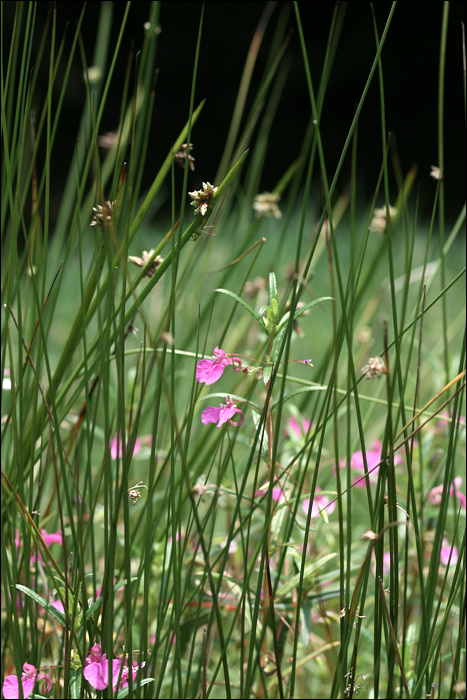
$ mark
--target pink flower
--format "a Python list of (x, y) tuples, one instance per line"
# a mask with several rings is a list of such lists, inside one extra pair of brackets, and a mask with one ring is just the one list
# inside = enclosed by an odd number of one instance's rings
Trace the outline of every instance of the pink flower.
[(291, 416), (287, 422), (287, 430), (288, 434), (294, 433), (299, 437), (303, 437), (307, 434), (310, 427), (310, 420), (303, 420), (300, 424), (295, 417)]
[[(367, 469), (369, 473), (370, 484), (376, 483), (378, 476), (379, 468), (379, 464), (382, 460), (381, 451), (382, 445), (379, 440), (374, 440), (369, 450), (366, 450)], [(365, 467), (363, 454), (360, 450), (351, 456), (350, 468), (356, 471), (361, 475), (365, 475)], [(358, 480), (354, 485), (359, 488), (366, 488), (366, 481), (364, 477)], [(394, 459), (394, 464), (398, 464), (402, 462), (402, 458), (395, 454)], [(342, 468), (346, 466), (346, 462), (344, 461), (338, 465)]]
[[(102, 690), (108, 687), (108, 661), (106, 658), (106, 653), (102, 654), (100, 646), (96, 643), (92, 648), (90, 654), (86, 659), (86, 665), (83, 670), (83, 674), (87, 681), (97, 690)], [(113, 691), (117, 690), (117, 684), (120, 690), (127, 686), (130, 678), (130, 669), (127, 661), (118, 658), (112, 660), (112, 683)], [(140, 667), (136, 661), (132, 661), (131, 680), (134, 680), (137, 672)], [(120, 670), (123, 663), (123, 668), (120, 676)], [(144, 661), (141, 667), (145, 665)]]
[[(236, 426), (242, 425), (245, 419), (243, 412), (239, 409), (236, 406), (232, 401), (228, 395), (226, 398), (226, 404), (221, 403), (219, 407), (210, 406), (204, 410), (201, 416), (202, 423), (206, 425), (209, 423), (217, 423), (217, 427), (219, 427), (228, 421), (231, 425)], [(231, 420), (232, 416), (236, 413), (239, 413), (241, 417), (237, 423)]]
[(53, 533), (47, 533), (46, 529), (41, 529), (41, 534), (44, 541), (47, 546), (51, 546), (49, 545), (55, 543), (62, 545), (63, 543), (62, 535), (60, 531)]
[[(86, 664), (83, 670), (83, 674), (86, 680), (97, 690), (102, 690), (108, 687), (108, 661), (105, 653), (102, 655), (100, 646), (96, 643), (92, 648), (90, 654), (85, 660)], [(120, 667), (120, 662), (118, 659), (114, 659), (112, 663), (112, 679), (117, 678)]]
[[(122, 674), (120, 680), (119, 689), (122, 689), (128, 685), (129, 678), (132, 682), (134, 680), (135, 680), (138, 669), (145, 666), (145, 661), (139, 666), (135, 659), (132, 662), (131, 675), (131, 679), (130, 679), (130, 669), (127, 660), (123, 660), (123, 667)], [(120, 672), (120, 668), (118, 672), (117, 678), (113, 677), (113, 681), (118, 681), (118, 676)], [(114, 686), (114, 691), (116, 689)]]
[[(459, 488), (454, 488), (461, 486), (462, 482), (462, 477), (458, 476), (454, 480), (451, 484), (449, 494), (451, 496), (455, 495), (459, 499), (461, 506), (465, 511), (466, 508), (466, 498), (465, 493), (461, 492)], [(428, 501), (434, 505), (439, 505), (442, 498), (443, 488), (444, 488), (442, 484), (431, 489), (428, 495)]]
[[(226, 366), (232, 364), (234, 368), (234, 371), (239, 371), (241, 367), (241, 361), (239, 358), (232, 356), (228, 357), (224, 351), (217, 346), (214, 351), (213, 359), (211, 360), (204, 359), (199, 362), (196, 369), (196, 378), (198, 382), (208, 385), (215, 383), (222, 375)], [(238, 364), (238, 368), (235, 370), (235, 364)]]
[[(23, 671), (21, 678), (22, 689), (24, 698), (28, 698), (33, 691), (36, 680), (45, 679), (41, 689), (43, 692), (48, 692), (51, 688), (51, 681), (48, 675), (44, 673), (37, 673), (35, 666), (24, 662)], [(19, 698), (19, 690), (18, 675), (10, 675), (5, 678), (2, 691), (4, 697), (6, 700)]]
[[(112, 460), (117, 460), (117, 458), (121, 456), (122, 452), (122, 441), (121, 437), (119, 439), (116, 434), (110, 444), (110, 451)], [(141, 447), (141, 442), (139, 438), (136, 438), (134, 447), (133, 451), (133, 455), (138, 453)]]
[[(438, 423), (439, 427), (443, 428), (447, 427), (452, 420), (451, 411), (447, 410), (441, 413), (438, 417)], [(457, 415), (456, 419), (458, 424), (465, 428), (466, 423), (465, 416)]]
[[(321, 494), (319, 491), (315, 491), (315, 495), (313, 501), (311, 509), (311, 518), (315, 518), (320, 516), (320, 512), (326, 508), (327, 514), (331, 514), (334, 510), (336, 505), (335, 501), (330, 502), (326, 495)], [(310, 499), (308, 498), (302, 502), (302, 508), (307, 515), (309, 510), (310, 504)]]
[[(277, 504), (281, 501), (286, 497), (284, 492), (281, 486), (275, 486), (272, 490), (272, 498)], [(268, 492), (268, 488), (269, 486), (267, 481), (260, 489), (255, 492), (255, 498), (260, 498), (266, 496)]]
[[(61, 532), (59, 531), (49, 534), (45, 529), (41, 529), (41, 534), (44, 541), (48, 548), (52, 544), (56, 543), (62, 545), (63, 541)], [(38, 561), (41, 565), (44, 563), (40, 552), (33, 552), (30, 557), (30, 563), (33, 567)], [(15, 545), (17, 549), (21, 549), (21, 533), (16, 529), (15, 538)]]
[(52, 601), (50, 605), (63, 614), (65, 614), (65, 610), (63, 605), (61, 601), (59, 600), (55, 601)]
[[(440, 554), (440, 559), (441, 563), (445, 566), (451, 565), (455, 565), (458, 560), (458, 550), (456, 546), (450, 546), (446, 538), (443, 538), (442, 546)], [(449, 562), (450, 555), (451, 558)]]
[[(383, 574), (385, 574), (389, 573), (390, 569), (390, 565), (391, 559), (390, 552), (384, 552), (383, 555)], [(373, 571), (376, 576), (376, 562), (374, 561), (373, 570)], [(372, 557), (373, 561), (375, 558), (375, 552), (373, 547), (372, 553)]]

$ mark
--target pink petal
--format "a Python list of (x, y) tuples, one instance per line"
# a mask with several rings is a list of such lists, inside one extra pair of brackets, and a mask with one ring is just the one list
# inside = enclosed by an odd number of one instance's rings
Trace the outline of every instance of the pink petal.
[(234, 406), (225, 406), (221, 404), (219, 412), (219, 417), (218, 428), (225, 423), (236, 413), (238, 409)]
[(65, 614), (65, 610), (63, 605), (61, 601), (59, 600), (55, 601), (52, 601), (50, 605), (60, 612), (64, 614)]
[(54, 533), (47, 533), (47, 531), (43, 529), (41, 529), (41, 534), (43, 538), (46, 545), (49, 546), (50, 544), (57, 543), (61, 545), (63, 543), (61, 531), (58, 531)]
[[(19, 698), (19, 690), (18, 677), (15, 675), (10, 675), (5, 678), (2, 690), (3, 696), (6, 700)], [(27, 697), (27, 695), (23, 691), (24, 697)]]
[(210, 423), (216, 423), (219, 419), (219, 415), (220, 409), (216, 407), (212, 407), (210, 406), (205, 409), (202, 413), (201, 418), (203, 424), (206, 425)]
[[(113, 659), (112, 664), (112, 683), (113, 689), (115, 692), (120, 673), (121, 659)], [(123, 680), (125, 671), (123, 669), (121, 682), (120, 684), (120, 688), (124, 687), (122, 683)]]
[(104, 659), (98, 663), (94, 662), (90, 664), (83, 669), (83, 674), (86, 680), (97, 690), (102, 690), (108, 687), (108, 663), (107, 659)]
[(215, 383), (222, 375), (224, 370), (224, 364), (217, 364), (210, 360), (202, 360), (197, 364), (196, 374), (196, 378), (198, 382), (208, 385)]
[[(35, 682), (36, 672), (36, 668), (31, 664), (25, 663), (23, 666), (23, 673), (21, 680), (24, 698), (28, 698), (33, 691)], [(19, 688), (18, 677), (15, 675), (10, 675), (5, 678), (2, 690), (4, 698), (8, 699), (19, 698)]]
[[(440, 552), (440, 560), (443, 565), (446, 566), (449, 564), (453, 566), (457, 563), (458, 559), (458, 551), (456, 546), (452, 546), (452, 556), (451, 553), (451, 548), (446, 538), (443, 538), (443, 545)], [(449, 559), (450, 555), (451, 557), (450, 562)]]

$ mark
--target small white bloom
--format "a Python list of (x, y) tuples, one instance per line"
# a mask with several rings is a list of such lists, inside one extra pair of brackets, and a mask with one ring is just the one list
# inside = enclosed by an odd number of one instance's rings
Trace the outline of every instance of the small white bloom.
[(209, 203), (218, 188), (213, 186), (209, 182), (205, 183), (203, 182), (203, 189), (198, 191), (188, 192), (193, 201), (189, 204), (196, 207), (194, 213), (197, 214), (201, 214), (204, 216), (207, 212)]
[(148, 266), (145, 272), (145, 276), (152, 277), (157, 269), (163, 261), (162, 257), (158, 255), (154, 258), (149, 265), (148, 262), (156, 251), (152, 250), (143, 252), (141, 257), (137, 256), (129, 256), (129, 260), (140, 267)]
[[(371, 230), (382, 233), (386, 231), (387, 227), (387, 210), (385, 206), (381, 208), (375, 208), (373, 218), (370, 226)], [(397, 214), (397, 209), (389, 205), (389, 214), (391, 222), (393, 222)]]
[(92, 209), (95, 213), (93, 219), (90, 225), (95, 227), (97, 224), (103, 233), (105, 226), (106, 221), (108, 226), (111, 223), (113, 207), (116, 202), (105, 201), (104, 205), (98, 205)]
[(267, 193), (257, 194), (254, 199), (253, 208), (256, 212), (257, 217), (281, 218), (282, 214), (277, 204), (280, 199), (280, 193)]
[(102, 77), (102, 71), (99, 67), (95, 66), (90, 66), (87, 71), (87, 78), (90, 85), (93, 85), (99, 83)]
[(193, 145), (191, 142), (189, 145), (185, 143), (181, 147), (180, 149), (174, 156), (175, 161), (184, 169), (187, 156), (188, 155), (189, 168), (193, 171), (195, 170), (194, 164), (195, 158), (190, 154), (193, 149)]
[(384, 374), (386, 374), (386, 368), (384, 363), (381, 357), (377, 356), (375, 357), (369, 358), (368, 362), (362, 369), (362, 373), (365, 375), (366, 379), (371, 379), (375, 377), (379, 377)]

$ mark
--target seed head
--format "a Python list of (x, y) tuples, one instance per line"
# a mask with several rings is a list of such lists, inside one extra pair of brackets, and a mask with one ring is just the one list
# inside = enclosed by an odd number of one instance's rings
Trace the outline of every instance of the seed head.
[(196, 207), (194, 213), (196, 214), (200, 213), (204, 216), (207, 212), (208, 206), (211, 199), (218, 188), (213, 186), (209, 182), (205, 183), (203, 181), (203, 189), (198, 191), (188, 192), (193, 201), (189, 205)]
[[(376, 232), (383, 233), (387, 230), (387, 211), (386, 207), (385, 207), (375, 209), (372, 221), (370, 226), (371, 230)], [(393, 222), (397, 214), (397, 209), (389, 205), (389, 214), (391, 222)]]
[(105, 201), (104, 205), (98, 205), (92, 209), (95, 213), (93, 219), (90, 225), (94, 226), (98, 225), (101, 231), (104, 232), (104, 226), (106, 221), (108, 226), (111, 223), (113, 207), (116, 202)]
[[(154, 255), (154, 250), (144, 251), (143, 252), (141, 257), (135, 256), (129, 256), (129, 260), (135, 264), (141, 267), (146, 267), (148, 260)], [(157, 255), (147, 267), (145, 271), (145, 275), (149, 277), (153, 276), (162, 262), (163, 262), (163, 258), (161, 256)]]
[(381, 375), (386, 374), (386, 368), (384, 363), (381, 357), (378, 356), (376, 357), (369, 358), (368, 363), (362, 368), (362, 372), (366, 377), (366, 379), (379, 378)]
[(280, 194), (275, 192), (271, 193), (265, 192), (267, 193), (257, 194), (254, 199), (253, 208), (256, 212), (257, 217), (264, 217), (280, 219), (283, 216), (278, 206), (278, 203), (280, 199)]
[(187, 155), (187, 147), (188, 149), (188, 158), (189, 166), (190, 170), (195, 171), (194, 162), (194, 157), (190, 154), (193, 148), (193, 144), (191, 142), (189, 145), (185, 143), (181, 147), (180, 149), (174, 156), (175, 161), (184, 169)]

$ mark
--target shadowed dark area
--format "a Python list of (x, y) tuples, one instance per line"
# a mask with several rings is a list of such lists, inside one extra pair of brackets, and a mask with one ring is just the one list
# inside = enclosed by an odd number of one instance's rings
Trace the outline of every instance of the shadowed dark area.
[[(284, 14), (290, 34), (284, 58), (284, 86), (271, 127), (271, 148), (264, 164), (261, 190), (271, 190), (299, 152), (311, 113), (293, 3), (237, 2), (207, 2), (205, 6), (195, 104), (207, 100), (192, 137), (197, 168), (191, 184), (197, 188), (202, 181), (213, 180), (223, 151), (248, 50), (263, 13), (269, 11), (270, 17), (253, 76), (246, 113), (251, 106), (265, 66), (279, 16)], [(397, 5), (383, 52), (383, 63), (387, 130), (391, 132), (391, 157), (398, 156), (404, 177), (413, 165), (418, 166), (418, 180), (422, 216), (430, 215), (434, 183), (429, 176), (430, 166), (438, 163), (438, 73), (443, 2), (404, 2)], [(202, 2), (162, 2), (160, 6), (160, 34), (157, 40), (157, 65), (159, 69), (149, 155), (144, 172), (148, 185), (188, 115), (193, 66)], [(326, 92), (321, 128), (329, 179), (331, 180), (376, 52), (371, 3), (338, 3), (343, 24)], [(465, 3), (450, 3), (445, 82), (445, 162), (446, 206), (448, 218), (456, 218), (464, 200), (465, 186), (465, 138), (465, 126), (462, 45), (462, 23), (465, 17)], [(360, 196), (367, 201), (373, 194), (382, 159), (379, 82), (376, 72), (358, 126), (358, 164)], [(116, 129), (121, 107), (121, 91), (127, 58), (140, 50), (151, 3), (132, 3), (123, 41), (121, 54), (100, 131)], [(314, 91), (318, 91), (326, 45), (335, 5), (328, 2), (298, 3), (309, 55)], [(55, 156), (67, 171), (74, 141), (69, 137), (77, 127), (85, 94), (78, 52), (64, 110), (69, 129), (59, 141)], [(92, 62), (100, 4), (96, 2), (86, 6), (82, 34), (88, 62)], [(81, 2), (56, 3), (58, 41), (62, 37), (67, 21), (71, 24), (66, 41), (70, 44), (73, 28), (83, 7)], [(382, 33), (392, 2), (379, 2), (373, 4), (380, 37)], [(112, 45), (117, 39), (126, 3), (113, 3)], [(37, 3), (37, 27), (41, 27), (51, 6), (47, 3)], [(348, 153), (340, 179), (341, 190), (349, 179), (350, 157)], [(12, 22), (15, 3), (5, 5), (6, 22)], [(42, 63), (44, 91), (46, 87), (46, 62)], [(57, 188), (62, 179), (57, 171)], [(393, 196), (398, 191), (392, 180)]]

